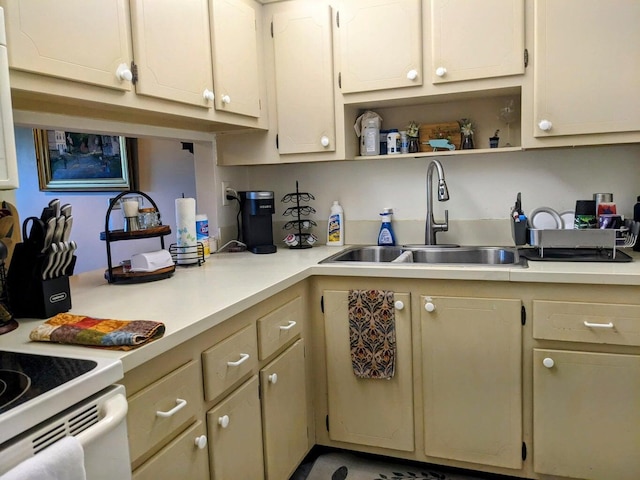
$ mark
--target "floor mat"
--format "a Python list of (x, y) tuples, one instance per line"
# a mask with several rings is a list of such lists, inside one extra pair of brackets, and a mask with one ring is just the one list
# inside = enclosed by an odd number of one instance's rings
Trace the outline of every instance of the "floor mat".
[(306, 480), (428, 480), (483, 480), (479, 477), (439, 471), (428, 465), (423, 466), (410, 464), (392, 463), (343, 452), (322, 454), (315, 460)]

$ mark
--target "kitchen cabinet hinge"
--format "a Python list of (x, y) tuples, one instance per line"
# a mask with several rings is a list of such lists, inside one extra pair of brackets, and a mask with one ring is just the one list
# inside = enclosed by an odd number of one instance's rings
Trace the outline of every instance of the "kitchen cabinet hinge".
[(522, 445), (522, 461), (525, 461), (527, 457), (527, 447), (525, 442), (523, 442)]
[(528, 67), (529, 60), (529, 56), (528, 49), (525, 48), (524, 51), (524, 66), (525, 68)]
[(330, 416), (326, 415), (326, 421), (325, 419), (326, 425), (326, 429), (328, 433), (329, 431), (329, 417)]
[(338, 77), (338, 85), (340, 89), (341, 87), (341, 72), (339, 72)]
[(523, 304), (521, 307), (521, 325), (523, 325), (523, 327), (526, 323), (526, 310)]
[(137, 83), (138, 79), (138, 68), (134, 61), (132, 61), (131, 64), (132, 80), (131, 80), (133, 85), (135, 85)]
[(337, 11), (336, 14), (336, 24), (338, 28), (340, 27), (339, 18), (339, 11)]
[(320, 305), (322, 314), (323, 312), (324, 314), (324, 298), (325, 297), (321, 296)]
[(270, 33), (272, 38), (274, 38), (273, 27), (273, 20), (270, 25)]
[(279, 138), (277, 133), (276, 136), (275, 140), (276, 144), (276, 149), (279, 150)]

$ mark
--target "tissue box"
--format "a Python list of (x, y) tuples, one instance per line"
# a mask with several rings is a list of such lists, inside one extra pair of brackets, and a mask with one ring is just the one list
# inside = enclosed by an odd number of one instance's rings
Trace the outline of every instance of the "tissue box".
[(151, 272), (174, 265), (170, 252), (166, 250), (158, 250), (158, 251), (135, 254), (131, 256), (131, 272)]

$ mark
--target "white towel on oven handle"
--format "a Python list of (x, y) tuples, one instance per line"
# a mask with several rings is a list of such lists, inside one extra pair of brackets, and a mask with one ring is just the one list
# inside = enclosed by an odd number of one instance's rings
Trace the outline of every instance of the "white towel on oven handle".
[(86, 480), (86, 476), (84, 464), (84, 451), (81, 444), (75, 437), (67, 436), (30, 458), (24, 461), (5, 474), (0, 476), (0, 480)]

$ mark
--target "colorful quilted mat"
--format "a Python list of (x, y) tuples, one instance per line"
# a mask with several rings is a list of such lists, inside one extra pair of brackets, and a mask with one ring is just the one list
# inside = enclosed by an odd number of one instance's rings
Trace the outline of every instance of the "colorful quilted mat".
[(144, 320), (137, 320), (131, 321), (108, 319), (99, 319), (86, 316), (66, 313), (60, 313), (35, 328), (30, 334), (30, 341), (43, 341), (99, 347), (108, 347), (114, 349), (128, 350), (146, 343), (163, 335), (165, 331), (164, 323)]
[(396, 342), (394, 293), (390, 291), (376, 290), (350, 290), (348, 300), (349, 322), (351, 356), (354, 373), (358, 378), (379, 379), (389, 379), (393, 377), (395, 372)]

